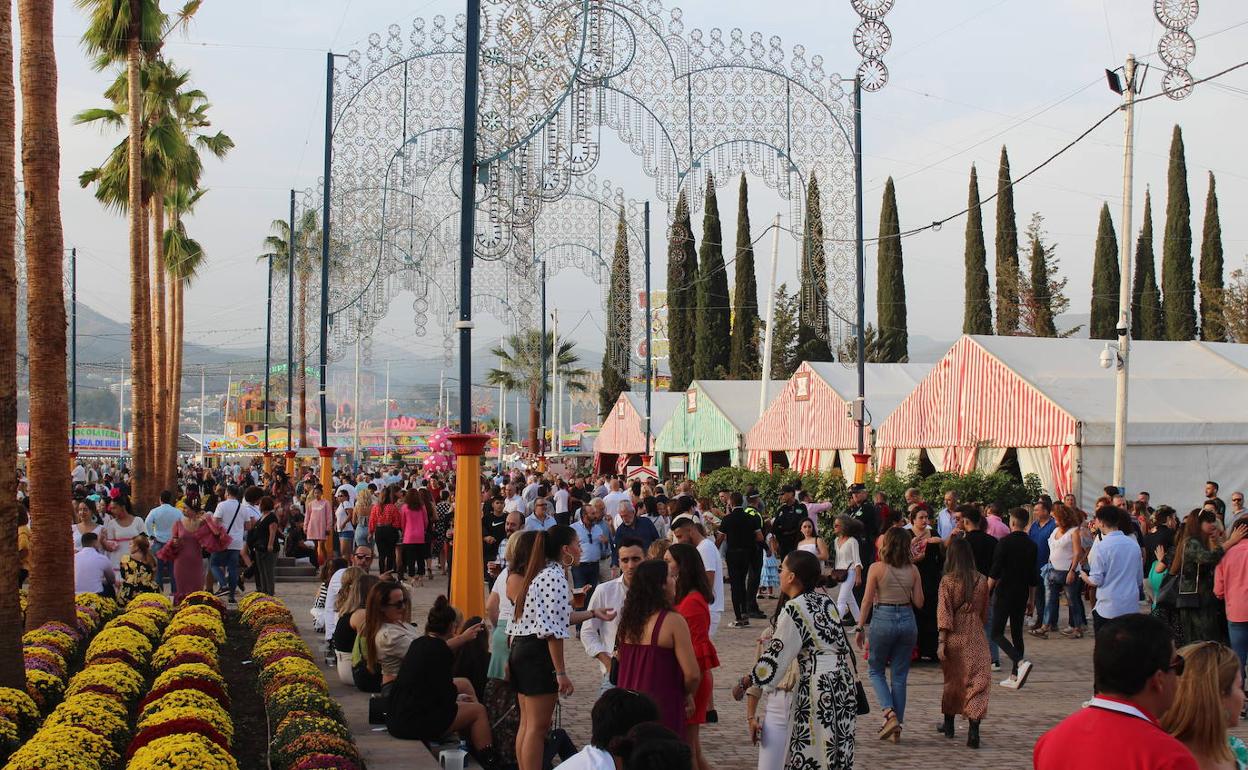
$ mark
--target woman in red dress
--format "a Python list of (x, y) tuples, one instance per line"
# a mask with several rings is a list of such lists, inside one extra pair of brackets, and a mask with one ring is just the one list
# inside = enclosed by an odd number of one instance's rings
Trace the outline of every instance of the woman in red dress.
[(692, 749), (694, 770), (710, 770), (711, 766), (701, 748), (699, 737), (700, 725), (705, 723), (713, 686), (711, 670), (720, 666), (716, 648), (709, 636), (710, 618), (709, 603), (715, 598), (703, 562), (696, 548), (688, 544), (674, 542), (663, 556), (676, 576), (676, 609), (689, 626), (692, 643), (702, 676), (698, 689), (694, 695), (693, 713), (687, 718), (686, 739)]

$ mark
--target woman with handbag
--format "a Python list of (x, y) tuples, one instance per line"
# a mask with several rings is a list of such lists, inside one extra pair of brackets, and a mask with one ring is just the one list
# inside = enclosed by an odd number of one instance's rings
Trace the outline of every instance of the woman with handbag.
[(1174, 562), (1169, 569), (1170, 574), (1178, 576), (1177, 606), (1184, 638), (1183, 642), (1188, 644), (1200, 641), (1214, 641), (1228, 645), (1229, 641), (1224, 603), (1214, 595), (1214, 577), (1215, 569), (1226, 549), (1244, 539), (1244, 528), (1235, 527), (1224, 543), (1218, 513), (1207, 509), (1195, 509), (1185, 518), (1177, 546)]
[(1076, 510), (1059, 503), (1053, 507), (1053, 516), (1057, 524), (1049, 538), (1050, 560), (1045, 580), (1047, 589), (1045, 625), (1029, 632), (1040, 638), (1047, 638), (1048, 632), (1057, 629), (1061, 594), (1065, 593), (1067, 598), (1069, 628), (1062, 632), (1063, 637), (1082, 638), (1086, 617), (1082, 594), (1082, 582), (1076, 579), (1078, 566), (1086, 559), (1082, 536), (1082, 515)]
[[(862, 565), (856, 533), (860, 525), (857, 520), (847, 515), (843, 514), (836, 517), (833, 524), (835, 536), (835, 557), (832, 570), (828, 577), (839, 584), (836, 600), (836, 608), (839, 617), (843, 619), (849, 617), (856, 623), (861, 617), (861, 611), (853, 591), (862, 583)], [(806, 532), (806, 523), (803, 521), (802, 532)]]
[[(931, 525), (931, 513), (916, 503), (909, 506), (908, 513), (913, 537), (910, 547), (911, 560), (919, 571), (924, 596), (937, 596), (944, 569), (944, 553), (945, 545)], [(915, 610), (918, 635), (917, 639), (918, 655), (920, 660), (938, 661), (938, 639), (937, 608), (935, 602), (926, 602), (923, 607)]]
[(952, 538), (948, 547), (944, 576), (939, 584), (937, 615), (939, 631), (938, 656), (941, 662), (944, 680), (941, 704), (944, 724), (937, 730), (949, 738), (954, 738), (954, 716), (965, 715), (969, 721), (967, 745), (971, 748), (979, 748), (979, 729), (982, 719), (986, 716), (992, 677), (990, 652), (983, 629), (988, 619), (989, 588), (987, 579), (977, 571), (971, 547), (964, 538)]
[(184, 508), (182, 518), (174, 523), (171, 540), (161, 550), (157, 557), (173, 563), (174, 578), (179, 590), (174, 597), (174, 604), (180, 603), (187, 594), (204, 589), (206, 572), (204, 552), (218, 550), (220, 539), (225, 534), (223, 528), (210, 516), (205, 516), (202, 510), (190, 503)]
[(862, 686), (857, 680), (852, 653), (831, 597), (817, 590), (821, 577), (820, 563), (814, 555), (801, 550), (791, 552), (782, 563), (780, 574), (781, 595), (789, 599), (778, 608), (773, 637), (749, 674), (733, 688), (733, 697), (740, 701), (748, 688), (756, 686), (771, 695), (781, 683), (790, 665), (796, 660), (799, 668), (788, 717), (788, 738), (784, 767), (811, 767), (823, 770), (850, 770), (854, 765), (856, 715), (863, 713), (866, 701)]
[[(907, 695), (907, 680), (913, 652), (917, 639), (917, 626), (914, 609), (925, 604), (920, 574), (910, 558), (911, 531), (893, 527), (885, 534), (879, 558), (868, 570), (863, 603), (863, 617), (856, 629), (856, 641), (859, 647), (869, 638), (868, 668), (870, 681), (882, 708), (883, 723), (876, 737), (898, 743), (903, 725)], [(885, 676), (886, 667), (892, 676)]]

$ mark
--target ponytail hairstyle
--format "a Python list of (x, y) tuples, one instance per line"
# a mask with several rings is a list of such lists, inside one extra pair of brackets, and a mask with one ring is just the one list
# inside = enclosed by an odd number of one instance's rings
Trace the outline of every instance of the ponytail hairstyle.
[(438, 595), (428, 613), (426, 625), (426, 632), (438, 636), (444, 636), (452, 632), (462, 621), (462, 615), (460, 611), (450, 605), (449, 600), (445, 595)]
[(528, 591), (533, 581), (549, 562), (559, 560), (562, 548), (578, 539), (574, 529), (568, 526), (557, 525), (545, 531), (536, 530), (531, 547), (531, 551), (523, 570), (524, 583), (515, 603), (515, 618), (519, 619), (522, 615)]

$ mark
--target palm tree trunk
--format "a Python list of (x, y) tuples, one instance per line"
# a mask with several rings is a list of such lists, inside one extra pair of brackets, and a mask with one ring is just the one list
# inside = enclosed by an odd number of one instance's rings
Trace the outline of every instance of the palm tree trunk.
[[(297, 383), (299, 394), (299, 447), (309, 447), (308, 436), (307, 413), (306, 341), (306, 311), (308, 287), (308, 278), (306, 274), (301, 274), (300, 279), (298, 305), (298, 313), (297, 354), (294, 360), (294, 364), (297, 368)], [(327, 438), (322, 436), (321, 441), (322, 445), (326, 445)], [(288, 372), (287, 377), (292, 376), (292, 372)]]
[[(167, 408), (168, 403), (167, 372), (169, 342), (165, 308), (166, 288), (163, 239), (161, 235), (164, 221), (163, 198), (159, 190), (150, 197), (150, 242), (154, 247), (150, 270), (153, 281), (150, 303), (152, 322), (152, 347), (153, 423), (154, 439), (152, 443), (154, 460), (151, 472), (153, 477), (153, 491), (166, 488), (170, 474), (167, 461), (166, 443), (168, 415)], [(148, 509), (139, 509), (144, 513)]]
[(169, 386), (169, 398), (167, 411), (169, 415), (166, 465), (169, 474), (165, 488), (176, 489), (177, 459), (178, 445), (180, 434), (181, 377), (183, 354), (183, 333), (184, 315), (183, 297), (184, 285), (177, 276), (170, 274), (169, 279), (171, 305), (170, 310), (171, 325), (173, 332), (170, 340), (171, 360), (167, 382)]
[(530, 451), (534, 453), (540, 453), (540, 447), (538, 441), (538, 423), (540, 419), (538, 401), (531, 394), (529, 402), (529, 415), (528, 440)]
[(150, 377), (148, 341), (143, 332), (147, 324), (146, 304), (148, 296), (146, 285), (147, 263), (144, 242), (142, 184), (142, 102), (140, 76), (140, 22), (141, 4), (139, 0), (130, 0), (131, 24), (127, 56), (129, 151), (128, 205), (129, 221), (131, 327), (130, 354), (133, 385), (132, 424), (135, 441), (131, 448), (132, 484), (136, 497), (148, 494), (150, 465), (147, 454), (149, 443), (150, 402), (144, 397)]
[[(154, 368), (152, 321), (150, 310), (140, 313), (140, 328), (138, 334), (142, 342), (143, 367), (148, 376), (133, 390), (137, 402), (140, 398), (143, 403), (142, 411), (147, 415), (141, 439), (136, 421), (136, 444), (143, 455), (147, 470), (147, 483), (142, 485), (135, 483), (134, 502), (136, 510), (145, 511), (154, 506), (159, 480), (154, 443), (156, 434), (156, 412), (154, 379), (156, 375)], [(147, 230), (149, 201), (144, 198), (139, 210), (141, 251), (140, 258), (142, 269), (140, 291), (146, 305), (150, 301), (152, 283), (150, 267), (150, 241)]]
[[(16, 107), (13, 77), (12, 3), (0, 1), (0, 490), (13, 490), (16, 486), (17, 445), (16, 440), (17, 393), (17, 316), (15, 156)], [(25, 674), (21, 641), (22, 621), (19, 594), (15, 591), (0, 591), (0, 686), (25, 691)], [(15, 586), (18, 578), (19, 554), (17, 543), (18, 506), (14, 494), (0, 494), (0, 585)]]
[[(28, 347), (30, 371), (38, 374), (30, 378), (30, 439), (29, 486), (33, 552), (38, 554), (31, 576), (27, 621), (32, 628), (50, 620), (75, 623), (73, 584), (66, 577), (73, 572), (71, 542), (64, 536), (72, 524), (66, 431), (68, 423), (68, 397), (66, 385), (66, 319), (63, 280), (63, 237), (59, 199), (60, 151), (57, 112), (57, 71), (53, 35), (53, 5), (45, 0), (19, 0), (22, 108), (22, 170), (25, 183), (28, 308)], [(3, 591), (12, 592), (11, 582)]]

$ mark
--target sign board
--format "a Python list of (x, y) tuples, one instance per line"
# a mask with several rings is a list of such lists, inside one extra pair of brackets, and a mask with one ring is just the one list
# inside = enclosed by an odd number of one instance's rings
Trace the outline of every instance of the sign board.
[(659, 476), (656, 467), (647, 465), (648, 466), (635, 466), (630, 468), (627, 474), (628, 481), (639, 480), (643, 482), (649, 481), (658, 482)]

